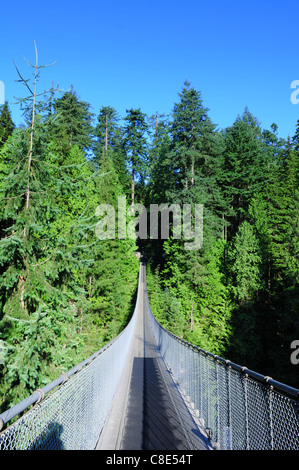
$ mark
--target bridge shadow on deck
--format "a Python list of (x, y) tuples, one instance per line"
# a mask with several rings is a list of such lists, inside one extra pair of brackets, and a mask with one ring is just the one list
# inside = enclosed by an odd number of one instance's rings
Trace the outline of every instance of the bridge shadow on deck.
[(211, 450), (211, 445), (205, 434), (201, 432), (194, 416), (187, 407), (162, 357), (151, 326), (152, 319), (146, 291), (145, 266), (142, 266), (139, 288), (138, 308), (135, 328), (126, 365), (121, 384), (114, 399), (114, 405), (97, 448), (102, 449), (107, 447), (119, 450)]
[[(183, 401), (158, 351), (151, 343), (147, 343), (148, 347), (144, 347), (147, 352), (146, 357), (134, 357), (128, 404), (121, 445), (121, 449), (156, 450), (180, 450), (184, 451), (197, 449), (206, 450), (210, 447), (208, 440), (199, 430)], [(141, 369), (143, 372), (143, 394), (138, 392)], [(138, 422), (138, 418), (143, 415), (142, 423)]]
[(145, 450), (188, 450), (189, 446), (185, 436), (181, 428), (181, 424), (174, 405), (170, 398), (168, 390), (165, 386), (165, 382), (161, 375), (160, 369), (156, 358), (145, 358), (144, 396), (144, 412), (143, 435), (143, 446)]

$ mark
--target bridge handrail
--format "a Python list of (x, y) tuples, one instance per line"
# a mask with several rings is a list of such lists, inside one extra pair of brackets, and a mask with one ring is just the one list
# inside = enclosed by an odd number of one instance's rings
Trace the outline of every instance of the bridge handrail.
[(241, 450), (299, 449), (299, 390), (282, 383), (200, 348), (177, 336), (159, 323), (151, 310), (150, 304), (147, 297), (147, 310), (151, 317), (150, 324), (162, 357), (167, 367), (179, 389), (186, 404), (196, 415), (201, 427), (205, 428), (211, 437), (213, 446), (218, 449)]
[[(147, 308), (153, 319), (151, 326), (163, 359), (182, 391), (186, 390), (185, 396), (190, 398), (206, 428), (210, 429), (215, 441), (224, 449), (254, 449), (299, 448), (299, 390), (265, 376), (200, 348), (175, 335), (161, 325), (152, 313), (147, 295), (145, 295)], [(94, 449), (110, 406), (111, 400), (123, 366), (131, 339), (139, 301), (142, 269), (140, 265), (137, 299), (133, 315), (127, 326), (119, 335), (98, 351), (33, 394), (0, 415), (0, 427), (25, 410), (24, 415), (0, 434), (0, 448), (10, 449), (27, 448), (55, 450), (61, 448)], [(35, 405), (31, 410), (27, 410), (31, 405)]]
[(33, 405), (37, 403), (57, 387), (61, 385), (72, 376), (83, 369), (85, 366), (89, 365), (92, 361), (106, 350), (124, 333), (125, 329), (119, 333), (119, 335), (112, 340), (103, 347), (89, 357), (66, 372), (64, 372), (58, 377), (43, 387), (36, 390), (28, 397), (14, 405), (12, 407), (0, 414), (0, 432), (3, 427), (6, 424), (10, 421), (15, 417), (23, 412), (28, 408)]
[[(83, 361), (75, 366), (67, 372), (63, 372), (60, 376), (46, 385), (34, 391), (31, 395), (0, 414), (0, 432), (6, 424), (14, 418), (22, 413), (29, 408), (29, 407), (38, 403), (48, 394), (56, 388), (63, 384), (70, 378), (81, 371), (85, 367), (111, 347), (123, 335), (124, 335), (135, 315), (137, 307), (137, 300), (134, 311), (126, 327), (114, 338), (108, 343)], [(138, 300), (139, 287), (139, 283), (138, 286), (137, 298)]]
[(153, 317), (163, 330), (168, 334), (173, 337), (178, 341), (182, 343), (188, 347), (225, 365), (257, 381), (271, 386), (275, 389), (290, 396), (294, 399), (299, 400), (299, 389), (297, 389), (281, 382), (274, 380), (272, 377), (266, 376), (247, 368), (246, 366), (242, 366), (229, 360), (223, 358), (217, 355), (207, 351), (177, 336), (161, 325), (153, 315)]

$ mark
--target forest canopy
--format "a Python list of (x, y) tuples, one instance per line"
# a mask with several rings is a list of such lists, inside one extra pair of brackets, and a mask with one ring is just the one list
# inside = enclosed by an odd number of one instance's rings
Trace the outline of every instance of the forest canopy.
[[(185, 80), (170, 114), (146, 115), (141, 109), (130, 108), (123, 117), (113, 107), (96, 103), (98, 113), (93, 115), (90, 103), (82, 101), (73, 87), (63, 92), (50, 88), (48, 93), (39, 94), (27, 85), (28, 96), (21, 99), (25, 122), (18, 126), (14, 124), (8, 102), (0, 107), (0, 272), (0, 335), (5, 357), (0, 366), (0, 407), (2, 411), (71, 368), (118, 334), (127, 323), (133, 311), (138, 277), (137, 251), (143, 252), (147, 261), (148, 290), (153, 313), (161, 324), (179, 336), (202, 348), (293, 386), (299, 387), (297, 368), (290, 360), (292, 341), (299, 338), (298, 289), (299, 263), (299, 188), (298, 183), (299, 119), (294, 137), (279, 138), (276, 124), (265, 130), (248, 108), (243, 109), (229, 128), (218, 129), (211, 119), (200, 92)], [(149, 210), (151, 204), (200, 204), (203, 208), (203, 243), (199, 250), (185, 250), (183, 240), (174, 236), (172, 219), (169, 238), (122, 238), (98, 239), (95, 234), (99, 204), (112, 205), (117, 215), (119, 198), (125, 196), (126, 209), (141, 204)], [(38, 86), (40, 67), (32, 64), (34, 72), (33, 85)]]

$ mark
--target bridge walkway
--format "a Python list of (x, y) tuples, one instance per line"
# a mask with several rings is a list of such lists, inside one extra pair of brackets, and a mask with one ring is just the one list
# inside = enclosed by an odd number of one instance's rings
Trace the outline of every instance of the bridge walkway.
[(96, 449), (102, 450), (210, 450), (211, 446), (203, 430), (200, 429), (190, 411), (185, 404), (162, 358), (150, 328), (148, 320), (145, 268), (144, 264), (141, 268), (139, 303), (137, 305), (137, 315), (135, 329), (125, 368), (113, 401), (111, 409), (98, 442)]

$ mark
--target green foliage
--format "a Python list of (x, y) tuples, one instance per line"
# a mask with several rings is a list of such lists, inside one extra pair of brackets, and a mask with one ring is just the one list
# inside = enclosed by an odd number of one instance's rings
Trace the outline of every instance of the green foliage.
[(168, 320), (168, 304), (178, 319), (179, 335), (205, 349), (272, 376), (293, 386), (299, 385), (290, 362), (289, 353), (290, 344), (298, 332), (298, 206), (298, 125), (294, 139), (286, 141), (277, 137), (277, 126), (273, 124), (270, 131), (263, 129), (247, 108), (235, 121), (232, 126), (220, 132), (216, 131), (208, 116), (208, 109), (203, 107), (201, 95), (186, 82), (174, 109), (172, 121), (160, 140), (153, 140), (156, 158), (153, 162), (150, 183), (150, 201), (158, 203), (200, 203), (204, 205), (203, 244), (201, 250), (185, 251), (183, 240), (149, 241), (146, 248), (150, 266), (148, 290), (155, 315), (167, 327), (175, 329)]
[(7, 102), (6, 102), (1, 106), (0, 107), (0, 148), (4, 145), (8, 138), (13, 132), (15, 128), (15, 126), (12, 119), (10, 110)]
[(242, 116), (238, 116), (233, 125), (225, 131), (224, 136), (225, 147), (224, 154), (223, 188), (225, 197), (229, 203), (230, 207), (228, 214), (228, 219), (231, 225), (231, 229), (229, 229), (229, 240), (234, 236), (247, 213), (250, 200), (256, 192), (261, 192), (264, 188), (267, 176), (266, 155), (263, 148), (260, 125), (246, 107)]
[(237, 302), (248, 301), (257, 297), (258, 291), (262, 287), (261, 269), (262, 257), (259, 243), (257, 238), (254, 233), (252, 226), (245, 220), (240, 227), (235, 237), (233, 248), (230, 253), (231, 272), (233, 277), (232, 284), (232, 288)]
[[(157, 114), (150, 120), (138, 109), (128, 109), (122, 127), (116, 110), (110, 106), (101, 106), (94, 129), (89, 104), (79, 99), (73, 89), (57, 97), (57, 90), (50, 89), (48, 94), (36, 95), (17, 69), (19, 77), (30, 94), (21, 101), (26, 121), (19, 129), (14, 127), (7, 104), (0, 108), (0, 327), (1, 340), (5, 343), (5, 364), (0, 366), (0, 406), (3, 410), (80, 362), (118, 334), (129, 321), (135, 305), (139, 264), (135, 252), (142, 248), (148, 260), (147, 280), (151, 307), (158, 321), (175, 334), (205, 349), (295, 386), (299, 386), (289, 359), (290, 343), (298, 337), (299, 280), (299, 189), (298, 185), (299, 125), (293, 138), (286, 140), (277, 138), (277, 127), (274, 123), (269, 130), (263, 130), (255, 117), (246, 109), (229, 128), (219, 131), (211, 120), (200, 93), (186, 80), (170, 119)], [(97, 206), (110, 203), (114, 208), (117, 234), (118, 197), (131, 195), (132, 200), (146, 204), (203, 204), (203, 246), (196, 250), (185, 250), (184, 239), (174, 239), (171, 226), (168, 240), (97, 239)], [(33, 65), (36, 86), (42, 66)]]
[(63, 153), (67, 152), (70, 146), (76, 145), (82, 150), (88, 151), (92, 146), (92, 139), (91, 135), (92, 131), (92, 124), (93, 114), (89, 111), (90, 106), (89, 104), (79, 99), (73, 88), (71, 91), (64, 93), (62, 97), (55, 99), (53, 105), (53, 113), (51, 113), (48, 120), (49, 132), (49, 136), (57, 142)]
[[(125, 326), (132, 312), (138, 277), (138, 262), (135, 255), (136, 245), (132, 240), (101, 241), (96, 238), (95, 229), (97, 221), (96, 208), (102, 202), (114, 204), (122, 189), (112, 159), (105, 151), (102, 156), (100, 169), (92, 170), (86, 156), (92, 150), (91, 117), (88, 103), (80, 102), (74, 92), (66, 93), (56, 100), (51, 89), (50, 98), (38, 101), (35, 92), (21, 102), (25, 108), (26, 125), (15, 130), (2, 147), (0, 157), (0, 170), (3, 177), (0, 186), (1, 209), (0, 214), (0, 333), (6, 349), (5, 364), (0, 366), (1, 410), (26, 397), (36, 389), (59, 376), (62, 370), (68, 370), (100, 348)], [(34, 84), (37, 85), (40, 67), (34, 66)], [(30, 93), (35, 86), (31, 88), (18, 72)]]
[(148, 145), (146, 137), (148, 130), (148, 126), (146, 120), (146, 115), (139, 109), (129, 109), (124, 119), (125, 123), (123, 134), (123, 141), (126, 157), (126, 162), (131, 172), (131, 191), (132, 204), (134, 204), (135, 198), (135, 186), (136, 182), (142, 187), (146, 180), (147, 176), (148, 150)]
[(129, 180), (126, 167), (126, 162), (122, 130), (119, 124), (120, 117), (119, 116), (115, 109), (109, 106), (103, 106), (100, 110), (97, 120), (97, 124), (94, 133), (96, 140), (94, 151), (95, 157), (92, 159), (104, 174), (107, 170), (101, 160), (104, 158), (109, 158), (118, 177), (119, 182), (121, 185), (125, 194), (129, 193)]

